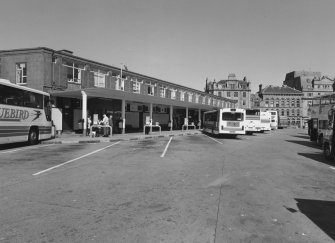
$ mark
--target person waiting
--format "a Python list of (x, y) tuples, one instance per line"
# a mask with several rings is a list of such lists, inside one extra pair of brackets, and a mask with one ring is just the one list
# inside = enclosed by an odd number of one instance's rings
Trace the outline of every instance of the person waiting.
[(108, 132), (109, 120), (106, 114), (104, 114), (103, 117), (102, 122), (101, 120), (100, 125), (101, 125), (105, 126), (103, 128), (103, 137), (108, 137)]

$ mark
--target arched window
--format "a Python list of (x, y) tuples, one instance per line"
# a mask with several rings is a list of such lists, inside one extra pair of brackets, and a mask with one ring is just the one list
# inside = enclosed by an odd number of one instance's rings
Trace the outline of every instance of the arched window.
[(294, 116), (295, 116), (295, 110), (293, 108), (291, 111), (291, 115)]
[(285, 114), (285, 110), (283, 108), (281, 111), (281, 115), (284, 116)]

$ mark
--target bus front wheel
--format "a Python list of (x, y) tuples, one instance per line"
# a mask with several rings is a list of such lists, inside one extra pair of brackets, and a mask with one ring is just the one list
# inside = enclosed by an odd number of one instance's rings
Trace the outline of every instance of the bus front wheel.
[(28, 142), (30, 145), (34, 145), (38, 143), (38, 134), (37, 129), (31, 128), (29, 132), (28, 138)]

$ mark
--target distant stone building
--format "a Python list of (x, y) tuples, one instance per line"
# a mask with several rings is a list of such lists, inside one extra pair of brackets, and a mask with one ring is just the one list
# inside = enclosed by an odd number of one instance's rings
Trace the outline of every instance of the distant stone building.
[(206, 79), (206, 83), (205, 92), (221, 97), (223, 97), (228, 98), (233, 100), (237, 100), (237, 102), (236, 107), (243, 108), (250, 108), (251, 106), (250, 98), (251, 94), (251, 86), (249, 80), (248, 82), (245, 76), (243, 80), (240, 80), (237, 79), (235, 74), (229, 74), (228, 79), (224, 80), (221, 80), (217, 82), (215, 81), (216, 80), (208, 82)]
[[(255, 95), (254, 100), (257, 100), (257, 102), (254, 102), (254, 108), (259, 108), (263, 111), (270, 110), (277, 110), (279, 116), (287, 116), (290, 126), (296, 126), (300, 127), (303, 125), (302, 112), (302, 101), (303, 93), (300, 91), (290, 87), (286, 86), (281, 86), (283, 87), (277, 86), (269, 85), (262, 89), (262, 85), (259, 85), (259, 91)], [(260, 105), (257, 107), (258, 103)]]
[(310, 104), (311, 106), (313, 97), (331, 93), (334, 92), (334, 79), (330, 78), (326, 76), (322, 76), (320, 72), (304, 71), (292, 71), (294, 72), (287, 73), (283, 84), (296, 89), (303, 93), (302, 104), (302, 114), (304, 122), (305, 122), (310, 118), (309, 109), (308, 109)]

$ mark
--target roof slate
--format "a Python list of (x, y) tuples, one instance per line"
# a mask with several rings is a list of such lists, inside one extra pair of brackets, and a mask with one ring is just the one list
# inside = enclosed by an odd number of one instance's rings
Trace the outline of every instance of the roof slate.
[(302, 92), (293, 88), (286, 86), (276, 86), (268, 85), (270, 86), (266, 86), (262, 91), (263, 94), (303, 94)]

